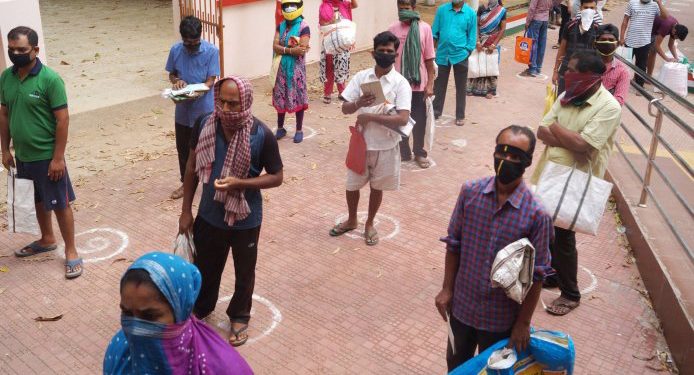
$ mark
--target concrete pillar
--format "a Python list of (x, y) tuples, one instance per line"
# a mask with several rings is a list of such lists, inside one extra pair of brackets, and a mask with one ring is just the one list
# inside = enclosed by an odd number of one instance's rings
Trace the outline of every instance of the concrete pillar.
[(0, 0), (0, 51), (0, 69), (5, 69), (10, 63), (7, 53), (7, 33), (16, 26), (26, 26), (32, 28), (37, 32), (39, 39), (39, 57), (42, 61), (46, 62), (45, 46), (39, 4), (39, 0)]

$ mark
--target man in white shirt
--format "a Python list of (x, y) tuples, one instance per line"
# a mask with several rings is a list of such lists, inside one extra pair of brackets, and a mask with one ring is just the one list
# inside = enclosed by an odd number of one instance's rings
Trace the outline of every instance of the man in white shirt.
[[(668, 13), (665, 11), (661, 0), (630, 0), (626, 8), (624, 18), (621, 27), (621, 34), (620, 45), (633, 48), (633, 55), (635, 59), (635, 65), (646, 73), (647, 70), (649, 53), (653, 42), (651, 34), (655, 18), (658, 17), (667, 18)], [(637, 84), (643, 87), (645, 81), (640, 75), (636, 74), (634, 79)]]
[[(410, 118), (412, 90), (410, 84), (394, 67), (400, 42), (398, 38), (390, 32), (386, 31), (377, 35), (374, 39), (374, 50), (372, 54), (376, 62), (376, 66), (359, 72), (352, 79), (340, 96), (343, 101), (342, 110), (344, 114), (358, 113), (357, 124), (363, 134), (366, 145), (366, 169), (363, 175), (348, 169), (346, 188), (346, 197), (349, 215), (347, 221), (335, 225), (330, 232), (330, 236), (339, 236), (358, 227), (357, 211), (361, 188), (369, 182), (371, 188), (368, 213), (364, 232), (366, 244), (372, 246), (378, 243), (378, 234), (374, 226), (374, 219), (380, 207), (384, 190), (390, 191), (399, 189), (401, 159), (399, 145), (402, 136), (394, 130), (407, 124)], [(375, 95), (362, 93), (361, 84), (379, 80), (387, 103), (376, 103)]]

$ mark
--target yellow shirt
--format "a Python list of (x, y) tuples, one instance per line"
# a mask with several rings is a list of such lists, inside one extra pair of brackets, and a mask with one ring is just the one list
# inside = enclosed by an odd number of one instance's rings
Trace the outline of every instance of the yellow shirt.
[[(590, 153), (593, 175), (599, 178), (603, 177), (608, 163), (608, 159), (613, 147), (615, 134), (621, 119), (621, 107), (612, 94), (601, 85), (600, 89), (588, 99), (584, 105), (579, 107), (573, 105), (561, 106), (560, 101), (564, 94), (559, 96), (550, 110), (541, 122), (539, 126), (549, 126), (556, 122), (561, 126), (569, 130), (578, 132), (585, 141), (593, 147)], [(551, 147), (547, 146), (543, 152), (536, 169), (531, 178), (531, 183), (537, 184), (547, 161), (551, 161), (566, 166), (572, 166), (576, 163), (574, 155), (571, 151), (561, 147)], [(589, 162), (577, 165), (578, 169), (587, 172), (589, 167)]]

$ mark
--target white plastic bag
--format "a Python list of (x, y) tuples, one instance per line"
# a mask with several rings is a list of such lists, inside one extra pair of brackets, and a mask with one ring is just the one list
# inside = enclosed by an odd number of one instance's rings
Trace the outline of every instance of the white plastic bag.
[(533, 277), (535, 258), (535, 249), (527, 238), (523, 238), (512, 243), (503, 248), (497, 253), (491, 269), (490, 278), (492, 283), (492, 287), (499, 288), (503, 288), (507, 296), (521, 305), (525, 297), (533, 284)]
[(425, 146), (428, 146), (426, 151), (430, 154), (433, 149), (434, 142), (435, 138), (435, 116), (433, 106), (433, 97), (426, 98), (426, 108), (427, 118), (425, 134), (425, 139), (426, 141)]
[(682, 97), (686, 97), (688, 92), (688, 66), (684, 64), (673, 62), (670, 62), (663, 64), (658, 77), (658, 79), (663, 85), (669, 88), (674, 92)]
[(7, 220), (9, 230), (14, 233), (20, 233), (39, 234), (39, 230), (35, 208), (34, 186), (32, 180), (17, 178), (15, 169), (11, 167), (8, 172), (7, 185)]
[(613, 185), (606, 181), (579, 170), (575, 166), (569, 167), (548, 161), (540, 177), (537, 187), (536, 194), (543, 204), (549, 214), (553, 216), (554, 225), (561, 228), (587, 234), (596, 235)]
[(468, 78), (492, 77), (499, 76), (499, 52), (496, 48), (493, 53), (489, 54), (483, 51), (479, 53), (475, 48), (468, 59)]
[(326, 54), (332, 55), (337, 53), (350, 51), (356, 42), (356, 23), (346, 19), (341, 19), (340, 21), (334, 24), (326, 25), (320, 28), (323, 39), (322, 43)]
[(626, 60), (630, 62), (633, 60), (633, 48), (627, 47), (622, 46), (617, 49), (617, 54), (621, 56)]
[(184, 234), (179, 234), (176, 239), (174, 245), (174, 254), (179, 256), (190, 263), (194, 263), (195, 248), (191, 233), (186, 233)]

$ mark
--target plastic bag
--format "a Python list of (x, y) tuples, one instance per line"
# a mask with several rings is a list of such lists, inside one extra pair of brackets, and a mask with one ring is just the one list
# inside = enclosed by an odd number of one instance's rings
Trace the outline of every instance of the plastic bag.
[(622, 46), (618, 48), (616, 53), (621, 56), (626, 60), (630, 62), (633, 60), (633, 48)]
[(475, 48), (468, 59), (468, 78), (491, 77), (499, 76), (500, 72), (499, 65), (499, 52), (496, 48), (493, 53), (489, 54), (485, 52), (478, 52)]
[(575, 166), (569, 167), (548, 161), (540, 177), (535, 194), (543, 204), (549, 214), (553, 216), (554, 225), (561, 228), (587, 234), (596, 235), (608, 200), (612, 189), (612, 183), (606, 181), (579, 170)]
[(280, 66), (282, 55), (278, 54), (273, 54), (273, 57), (269, 76), (269, 80), (272, 87), (274, 87), (276, 83), (276, 79)]
[(190, 263), (194, 262), (195, 251), (195, 247), (191, 233), (180, 233), (177, 237), (174, 243), (174, 254), (179, 256), (185, 260)]
[(9, 168), (7, 180), (7, 215), (8, 229), (14, 233), (20, 233), (39, 234), (38, 222), (36, 216), (34, 186), (33, 181), (16, 177), (16, 168)]
[(529, 64), (530, 62), (531, 55), (533, 43), (533, 39), (525, 36), (517, 36), (515, 46), (515, 55), (514, 57), (516, 61), (522, 64)]
[(436, 121), (433, 106), (433, 101), (434, 97), (430, 97), (426, 99), (426, 104), (427, 120), (425, 134), (426, 144), (428, 153), (432, 153), (435, 137)]
[(366, 171), (366, 153), (367, 149), (364, 137), (361, 131), (355, 126), (350, 126), (351, 136), (346, 161), (347, 168), (360, 175), (364, 175)]
[(543, 117), (548, 113), (549, 113), (553, 105), (557, 98), (557, 89), (556, 85), (548, 84), (546, 88), (545, 106), (544, 108)]
[[(519, 353), (515, 353), (516, 360), (510, 369), (502, 359), (512, 357), (505, 348), (509, 340), (505, 339), (498, 342), (452, 371), (450, 375), (485, 375), (489, 374), (520, 375), (535, 375), (539, 374), (568, 375), (573, 375), (575, 356), (575, 350), (573, 339), (568, 335), (560, 331), (539, 330), (531, 332), (530, 341), (528, 349)], [(490, 359), (493, 365), (489, 367)], [(492, 367), (502, 367), (496, 369)]]
[(327, 54), (332, 55), (337, 53), (350, 51), (353, 47), (356, 41), (356, 23), (346, 19), (341, 19), (338, 23), (329, 25), (321, 26), (321, 34), (323, 38), (323, 47), (326, 53)]
[(663, 64), (658, 77), (658, 79), (663, 85), (669, 88), (674, 92), (682, 97), (686, 97), (688, 92), (688, 65), (674, 62), (670, 62)]

